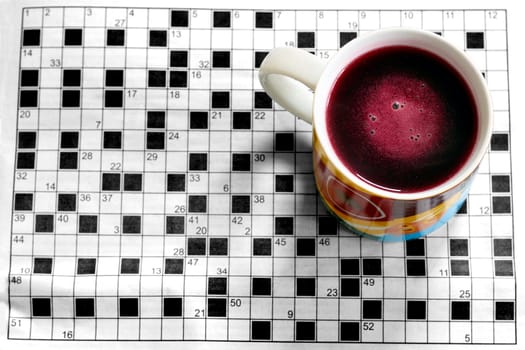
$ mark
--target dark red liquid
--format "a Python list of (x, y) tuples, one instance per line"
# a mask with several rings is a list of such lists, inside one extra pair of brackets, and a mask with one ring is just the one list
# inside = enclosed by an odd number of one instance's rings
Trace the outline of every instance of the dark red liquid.
[(447, 181), (463, 166), (473, 149), (478, 126), (475, 106), (472, 94), (461, 76), (443, 60), (426, 51), (402, 46), (392, 46), (372, 51), (354, 60), (340, 75), (331, 93), (327, 110), (327, 125), (328, 135), (337, 154), (347, 168), (372, 185), (394, 191), (407, 192), (422, 191)]

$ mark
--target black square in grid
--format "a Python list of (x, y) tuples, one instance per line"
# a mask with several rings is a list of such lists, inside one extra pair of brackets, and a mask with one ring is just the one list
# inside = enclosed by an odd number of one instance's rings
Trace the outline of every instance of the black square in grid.
[(275, 151), (286, 151), (293, 152), (295, 148), (295, 138), (294, 133), (276, 133), (275, 136)]
[(512, 250), (513, 252), (512, 245), (512, 239), (494, 239), (493, 242), (494, 252), (494, 256), (512, 256)]
[(77, 261), (77, 274), (95, 274), (96, 270), (96, 259), (94, 258), (78, 258)]
[(451, 301), (451, 320), (470, 320), (470, 301)]
[(205, 195), (192, 195), (188, 196), (188, 212), (191, 213), (206, 213), (207, 211), (207, 196)]
[(148, 87), (166, 87), (166, 71), (164, 70), (148, 70)]
[(62, 131), (61, 134), (60, 147), (63, 148), (78, 148), (79, 142), (79, 132), (75, 131)]
[(142, 174), (133, 174), (128, 173), (124, 174), (124, 191), (142, 191)]
[(25, 29), (23, 32), (23, 38), (22, 40), (23, 46), (39, 46), (40, 44), (40, 29)]
[(205, 171), (207, 170), (207, 166), (208, 154), (206, 153), (190, 153), (189, 158), (189, 170), (192, 171)]
[(263, 61), (268, 54), (270, 52), (266, 51), (256, 51), (255, 54), (255, 58), (254, 67), (259, 69)]
[(77, 46), (82, 45), (82, 29), (74, 28), (66, 28), (64, 34), (64, 45), (67, 46)]
[(19, 169), (34, 169), (35, 167), (35, 152), (19, 152), (18, 154), (17, 152), (17, 157), (16, 168)]
[(357, 32), (340, 32), (339, 35), (339, 47), (341, 47), (353, 40), (357, 37)]
[(140, 234), (141, 232), (141, 216), (128, 215), (124, 215), (126, 216), (123, 216), (122, 227), (122, 233), (127, 234)]
[(252, 280), (252, 295), (255, 296), (271, 296), (272, 292), (272, 282), (271, 278), (267, 277), (253, 277)]
[(424, 300), (407, 300), (406, 305), (406, 316), (407, 320), (425, 320), (426, 318), (426, 301)]
[(163, 111), (148, 111), (147, 114), (147, 128), (165, 128), (165, 112)]
[(78, 167), (78, 152), (60, 152), (59, 159), (59, 168), (62, 169), (77, 169)]
[(252, 322), (251, 320), (251, 339), (254, 340), (271, 340), (271, 330), (272, 326), (271, 321), (257, 321), (253, 320)]
[(182, 10), (172, 10), (171, 13), (171, 26), (174, 27), (188, 27), (189, 23), (189, 20), (188, 11)]
[(191, 111), (190, 114), (190, 129), (208, 129), (208, 112), (204, 111)]
[(122, 317), (138, 317), (139, 315), (139, 302), (138, 298), (119, 298), (119, 316)]
[(274, 234), (277, 235), (293, 235), (294, 233), (294, 218), (292, 217), (275, 217), (275, 221)]
[(121, 90), (105, 90), (104, 106), (107, 108), (119, 108), (123, 107), (123, 91)]
[(254, 238), (253, 241), (253, 255), (258, 256), (271, 256), (272, 252), (272, 240), (269, 238)]
[(24, 87), (33, 86), (38, 86), (39, 78), (39, 70), (33, 69), (29, 70), (21, 70), (20, 86)]
[(63, 90), (62, 93), (62, 107), (66, 107), (73, 108), (80, 107), (80, 90)]
[(246, 130), (247, 129), (251, 129), (251, 112), (246, 112), (234, 111), (233, 114), (233, 129), (242, 129)]
[(513, 276), (513, 261), (511, 260), (496, 260), (494, 261), (495, 267), (495, 276)]
[(51, 317), (51, 299), (49, 298), (32, 298), (32, 316), (35, 317)]
[(275, 175), (275, 191), (278, 192), (293, 192), (294, 188), (294, 176), (292, 175)]
[(467, 260), (452, 260), (450, 261), (451, 271), (451, 276), (468, 276), (470, 275), (469, 270), (469, 261)]
[(218, 28), (229, 28), (231, 25), (231, 12), (229, 11), (214, 11), (213, 14), (213, 27)]
[(514, 314), (514, 302), (510, 301), (496, 301), (495, 304), (495, 320), (513, 320), (515, 319)]
[(105, 70), (105, 86), (108, 87), (122, 87), (124, 83), (124, 77), (123, 70), (118, 70), (113, 69), (109, 70)]
[(38, 274), (51, 274), (52, 272), (53, 260), (52, 258), (34, 258), (33, 271), (33, 273)]
[(213, 51), (212, 54), (212, 67), (215, 68), (230, 68), (230, 51)]
[(251, 154), (246, 153), (246, 154), (233, 153), (232, 156), (232, 171), (250, 171), (251, 169)]
[(360, 275), (360, 260), (356, 258), (350, 258), (346, 259), (341, 259), (340, 262), (340, 271), (341, 275)]
[(170, 51), (170, 67), (173, 67), (184, 68), (188, 66), (188, 51), (175, 50), (171, 50), (173, 51)]
[(316, 279), (312, 277), (297, 277), (296, 280), (296, 296), (316, 296)]
[(123, 274), (137, 274), (139, 273), (140, 263), (140, 259), (138, 258), (122, 258), (121, 261), (120, 273)]
[(297, 35), (297, 47), (300, 48), (314, 48), (315, 46), (315, 33), (313, 32), (298, 32)]
[(31, 211), (33, 206), (33, 194), (29, 193), (16, 193), (15, 196), (15, 200), (14, 207), (15, 211)]
[(38, 105), (38, 91), (36, 90), (24, 90), (20, 91), (20, 97), (19, 106), (23, 108), (24, 107), (37, 107)]
[(412, 239), (414, 240), (409, 240), (405, 241), (406, 251), (406, 255), (409, 256), (425, 256), (425, 240), (423, 239)]
[(103, 173), (102, 176), (102, 191), (120, 191), (120, 181), (121, 177), (120, 174), (116, 173)]
[(492, 175), (492, 182), (491, 180), (492, 188), (492, 192), (510, 192), (510, 176), (508, 175)]
[(53, 232), (54, 228), (54, 215), (41, 214), (37, 214), (35, 217), (35, 232), (49, 233)]
[(75, 298), (75, 317), (94, 317), (95, 315), (95, 305), (94, 298)]
[(36, 146), (36, 132), (27, 131), (25, 132), (19, 132), (18, 135), (18, 148), (23, 149), (31, 148), (35, 148)]
[(184, 234), (185, 230), (185, 217), (183, 216), (167, 216), (166, 219), (166, 233), (169, 234)]
[(406, 268), (407, 276), (426, 276), (426, 261), (423, 259), (407, 259), (406, 264)]
[(77, 208), (76, 201), (76, 194), (65, 194), (61, 193), (59, 194), (58, 195), (58, 211), (76, 211), (76, 206)]
[(272, 107), (272, 100), (271, 98), (266, 92), (262, 91), (255, 91), (254, 94), (254, 108), (267, 109), (271, 109)]
[(510, 214), (511, 212), (511, 200), (510, 196), (493, 196), (492, 199), (492, 213), (495, 214)]
[(167, 191), (170, 192), (184, 192), (186, 187), (186, 175), (184, 174), (167, 174)]
[(301, 341), (312, 341), (316, 339), (316, 325), (315, 321), (296, 321), (295, 338), (296, 340)]
[(79, 215), (79, 233), (97, 233), (98, 229), (97, 230), (98, 224), (97, 225), (98, 219), (99, 218), (95, 215)]
[(362, 311), (363, 319), (381, 319), (382, 317), (382, 301), (380, 300), (363, 300), (362, 303)]
[(163, 316), (166, 317), (181, 317), (182, 315), (182, 298), (180, 297), (165, 297), (163, 300)]
[(360, 279), (358, 278), (341, 278), (340, 283), (340, 295), (343, 297), (359, 297), (360, 295)]
[(186, 88), (187, 86), (187, 71), (170, 71), (169, 74), (170, 80), (168, 85), (172, 88)]
[(63, 72), (62, 81), (62, 85), (65, 87), (79, 87), (81, 84), (81, 70), (77, 69), (64, 69)]
[(187, 241), (187, 254), (190, 255), (206, 255), (206, 239), (204, 238), (188, 238)]
[(108, 29), (107, 32), (107, 38), (106, 42), (107, 46), (124, 46), (125, 42), (125, 30), (121, 29)]
[(248, 195), (232, 195), (231, 204), (231, 209), (233, 214), (240, 213), (250, 213), (250, 196)]
[(359, 341), (360, 339), (360, 333), (361, 331), (360, 322), (350, 322), (346, 321), (340, 323), (340, 335), (341, 341)]
[(509, 149), (509, 135), (507, 134), (492, 134), (491, 141), (491, 148), (490, 146), (491, 151), (508, 151)]
[(229, 108), (230, 106), (230, 92), (228, 91), (212, 91), (212, 95), (211, 104), (212, 108)]
[(207, 303), (207, 307), (208, 317), (226, 317), (227, 298), (208, 298)]
[(484, 32), (467, 32), (466, 35), (466, 45), (467, 49), (483, 49), (485, 45), (484, 40)]
[(166, 47), (167, 45), (167, 31), (165, 30), (150, 30), (149, 33), (149, 46), (152, 47)]
[(362, 262), (362, 271), (363, 275), (378, 276), (382, 275), (382, 259), (376, 258), (364, 258)]
[(465, 200), (460, 207), (457, 213), (460, 214), (467, 214), (468, 208), (467, 201)]
[(273, 28), (273, 13), (271, 12), (256, 12), (255, 17), (255, 27), (258, 28)]
[(468, 256), (469, 252), (468, 243), (468, 239), (450, 239), (450, 255), (453, 256)]
[(227, 293), (227, 278), (225, 277), (208, 277), (208, 284), (207, 293), (210, 295), (226, 295)]
[(296, 256), (315, 256), (316, 254), (316, 243), (317, 243), (315, 238), (297, 238), (296, 243)]
[(210, 238), (209, 241), (209, 255), (214, 256), (221, 256), (228, 255), (228, 238)]
[(183, 274), (184, 264), (184, 259), (170, 258), (166, 258), (165, 261), (164, 273), (167, 274)]
[(165, 133), (163, 132), (147, 132), (146, 148), (149, 150), (163, 150), (165, 147)]

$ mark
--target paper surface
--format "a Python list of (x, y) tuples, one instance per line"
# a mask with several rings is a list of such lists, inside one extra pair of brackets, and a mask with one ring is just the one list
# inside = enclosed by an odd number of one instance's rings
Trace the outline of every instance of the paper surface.
[[(457, 348), (469, 344), (520, 349), (521, 283), (521, 247), (522, 171), (519, 162), (522, 129), (520, 98), (521, 59), (519, 10), (504, 4), (478, 4), (477, 9), (465, 9), (466, 4), (442, 4), (428, 9), (411, 3), (347, 5), (330, 2), (309, 9), (298, 3), (239, 4), (187, 3), (81, 2), (72, 7), (60, 2), (2, 2), (1, 125), (1, 217), (3, 224), (0, 246), (3, 279), (0, 307), (1, 348), (83, 348), (95, 346), (103, 348), (293, 346), (338, 346), (366, 348)], [(486, 76), (494, 105), (495, 122), (491, 147), (475, 180), (465, 208), (444, 227), (418, 242), (385, 243), (359, 238), (343, 229), (327, 212), (316, 193), (311, 166), (311, 127), (268, 100), (257, 79), (257, 68), (265, 54), (275, 46), (300, 46), (328, 61), (343, 43), (374, 29), (403, 25), (436, 31), (466, 52)]]

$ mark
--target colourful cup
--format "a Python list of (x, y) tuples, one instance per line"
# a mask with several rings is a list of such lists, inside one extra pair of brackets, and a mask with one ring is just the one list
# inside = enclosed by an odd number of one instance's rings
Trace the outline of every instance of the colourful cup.
[[(352, 231), (365, 237), (388, 241), (414, 239), (434, 231), (455, 215), (467, 197), (472, 179), (487, 150), (490, 141), (493, 115), (489, 93), (484, 78), (465, 54), (439, 36), (432, 33), (416, 29), (390, 28), (364, 35), (346, 44), (328, 63), (301, 49), (287, 47), (273, 49), (261, 64), (259, 75), (262, 86), (275, 101), (290, 112), (313, 126), (313, 162), (316, 184), (320, 195), (329, 211), (338, 217), (342, 223)], [(374, 186), (360, 178), (345, 166), (334, 150), (327, 133), (326, 114), (329, 95), (341, 72), (355, 59), (373, 50), (388, 46), (407, 46), (425, 50), (443, 59), (461, 75), (472, 93), (477, 113), (478, 129), (473, 150), (464, 165), (447, 181), (418, 192), (394, 192)]]

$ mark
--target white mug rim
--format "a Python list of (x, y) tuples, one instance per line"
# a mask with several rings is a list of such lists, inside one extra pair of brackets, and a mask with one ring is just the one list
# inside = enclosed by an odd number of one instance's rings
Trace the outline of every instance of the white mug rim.
[[(490, 142), (492, 126), (492, 107), (487, 85), (481, 73), (471, 62), (465, 53), (434, 33), (419, 29), (397, 28), (382, 29), (363, 35), (346, 44), (327, 63), (314, 92), (313, 115), (312, 124), (319, 142), (331, 163), (341, 174), (367, 192), (386, 198), (405, 200), (414, 200), (431, 197), (441, 194), (463, 183), (476, 171), (484, 156)], [(357, 176), (346, 167), (336, 153), (328, 136), (326, 122), (326, 113), (329, 94), (343, 69), (354, 59), (371, 50), (392, 45), (399, 46), (413, 46), (431, 52), (447, 62), (460, 73), (470, 89), (474, 98), (478, 114), (478, 132), (473, 150), (464, 164), (451, 178), (444, 182), (430, 188), (421, 191), (397, 192), (377, 187), (369, 183)]]

